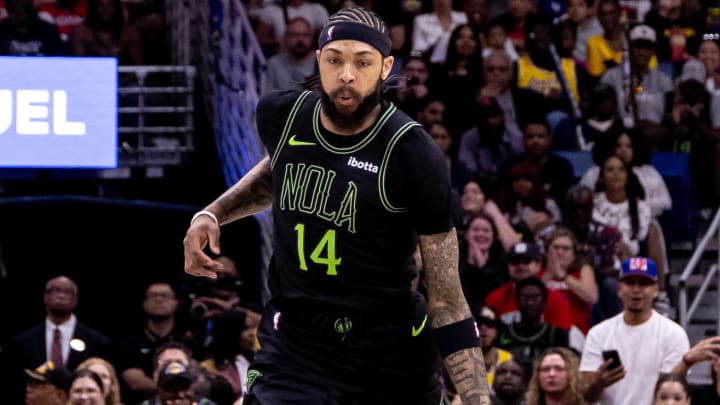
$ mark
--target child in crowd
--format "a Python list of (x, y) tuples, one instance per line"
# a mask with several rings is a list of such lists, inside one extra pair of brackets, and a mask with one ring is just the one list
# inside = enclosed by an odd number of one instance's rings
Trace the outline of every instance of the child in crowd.
[(518, 59), (518, 55), (512, 42), (508, 37), (508, 33), (502, 21), (496, 18), (490, 21), (487, 27), (485, 35), (486, 40), (482, 52), (483, 59), (487, 57), (495, 51), (503, 51), (509, 55), (512, 61), (516, 61)]
[(576, 41), (573, 57), (576, 61), (581, 62), (584, 67), (587, 57), (587, 42), (590, 37), (603, 34), (603, 30), (598, 20), (592, 13), (591, 6), (594, 0), (569, 0), (566, 17), (577, 24)]

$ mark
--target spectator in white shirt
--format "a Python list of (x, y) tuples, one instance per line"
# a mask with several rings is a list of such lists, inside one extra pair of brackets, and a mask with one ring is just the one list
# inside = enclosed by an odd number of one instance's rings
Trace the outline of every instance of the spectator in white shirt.
[(430, 62), (436, 64), (441, 64), (445, 61), (450, 34), (458, 25), (467, 23), (467, 17), (465, 13), (460, 11), (456, 11), (452, 9), (452, 0), (433, 0), (433, 12), (429, 13), (421, 14), (415, 17), (413, 22), (412, 45), (412, 50), (422, 52), (430, 51)]
[(655, 167), (650, 164), (650, 147), (637, 130), (614, 128), (599, 138), (593, 148), (593, 159), (596, 164), (588, 169), (582, 176), (580, 183), (594, 190), (600, 171), (599, 165), (612, 155), (618, 156), (627, 164), (631, 166), (643, 189), (646, 202), (650, 208), (652, 215), (656, 217), (672, 207), (672, 198), (662, 177)]
[[(652, 260), (642, 257), (635, 257), (623, 261), (618, 290), (618, 294), (623, 302), (623, 312), (594, 326), (588, 333), (582, 353), (580, 368), (584, 384), (584, 397), (589, 402), (596, 402), (603, 405), (636, 405), (652, 403), (653, 389), (660, 373), (687, 371), (683, 358), (690, 348), (687, 333), (680, 325), (654, 311), (653, 302), (659, 293), (657, 267)], [(610, 369), (612, 359), (606, 359), (603, 352), (616, 349), (621, 363), (617, 368)]]

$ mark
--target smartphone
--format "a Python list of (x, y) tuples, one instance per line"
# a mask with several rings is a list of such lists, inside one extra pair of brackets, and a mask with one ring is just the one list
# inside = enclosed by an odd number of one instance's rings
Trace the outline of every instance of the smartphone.
[(621, 366), (621, 363), (619, 355), (617, 350), (608, 350), (602, 352), (603, 359), (606, 361), (609, 359), (612, 359), (612, 361), (608, 367), (608, 370), (612, 370), (617, 368)]

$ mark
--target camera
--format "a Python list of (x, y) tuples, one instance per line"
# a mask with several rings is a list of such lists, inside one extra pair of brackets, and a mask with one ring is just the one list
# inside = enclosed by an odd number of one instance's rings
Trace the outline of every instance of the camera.
[(414, 76), (408, 76), (407, 79), (407, 83), (406, 81), (407, 86), (412, 86), (419, 85), (420, 83), (419, 78), (418, 78)]
[(206, 319), (212, 311), (218, 308), (212, 303), (208, 303), (199, 298), (207, 297), (208, 298), (214, 298), (225, 301), (237, 296), (239, 288), (243, 285), (242, 281), (233, 277), (223, 277), (216, 280), (191, 280), (193, 283), (187, 286), (188, 298), (190, 303), (189, 314), (193, 319)]
[(201, 319), (205, 318), (209, 311), (209, 307), (205, 303), (198, 301), (194, 301), (190, 307), (190, 313), (193, 318), (197, 319)]

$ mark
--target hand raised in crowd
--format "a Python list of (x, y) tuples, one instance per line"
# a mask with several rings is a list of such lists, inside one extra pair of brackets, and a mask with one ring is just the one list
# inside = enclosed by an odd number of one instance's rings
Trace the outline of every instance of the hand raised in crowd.
[(567, 273), (568, 263), (563, 263), (561, 258), (559, 258), (556, 250), (552, 249), (548, 249), (547, 256), (547, 262), (546, 271), (551, 279), (558, 280), (563, 280), (567, 277)]
[(685, 360), (692, 363), (696, 363), (704, 361), (716, 361), (720, 360), (720, 336), (707, 338), (702, 340), (692, 347), (690, 349), (685, 355)]
[(502, 212), (494, 201), (490, 200), (486, 200), (482, 208), (485, 213), (492, 218), (497, 218), (497, 216), (503, 216)]
[(469, 238), (468, 241), (469, 244), (468, 249), (468, 263), (477, 267), (482, 267), (486, 264), (489, 257), (489, 251), (480, 248), (478, 244), (473, 238)]
[(216, 272), (223, 269), (222, 263), (209, 257), (203, 250), (209, 245), (210, 251), (215, 254), (220, 254), (220, 247), (219, 243), (220, 231), (219, 225), (209, 215), (199, 215), (191, 224), (187, 232), (183, 242), (184, 246), (184, 271), (188, 274), (216, 279), (218, 277)]

